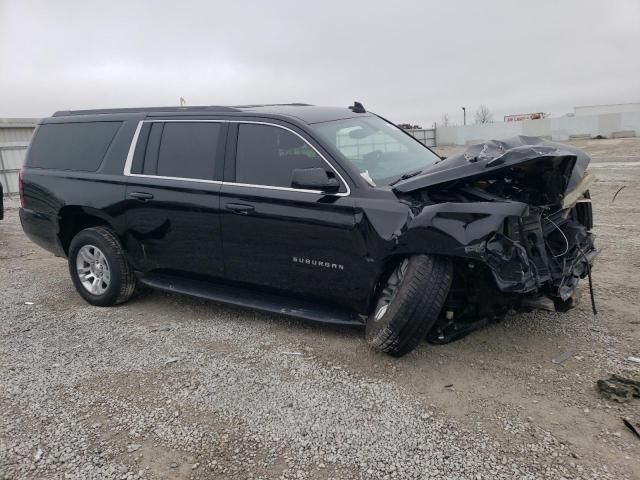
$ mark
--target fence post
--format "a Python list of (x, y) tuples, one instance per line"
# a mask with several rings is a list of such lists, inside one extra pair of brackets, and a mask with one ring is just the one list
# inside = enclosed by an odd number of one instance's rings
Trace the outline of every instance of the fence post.
[(7, 195), (7, 197), (10, 193), (9, 188), (9, 181), (4, 164), (3, 151), (4, 150), (0, 149), (0, 173), (2, 173), (2, 176), (4, 180), (3, 183), (3, 195)]

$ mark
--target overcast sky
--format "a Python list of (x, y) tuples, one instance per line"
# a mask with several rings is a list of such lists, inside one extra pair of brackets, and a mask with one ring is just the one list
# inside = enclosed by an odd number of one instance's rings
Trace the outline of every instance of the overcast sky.
[(469, 119), (480, 104), (486, 104), (497, 121), (502, 115), (542, 111), (558, 115), (570, 112), (575, 105), (640, 102), (640, 0), (596, 0), (343, 1), (234, 1), (0, 0), (0, 117), (46, 116), (59, 109), (177, 105), (181, 96), (191, 105), (293, 102), (345, 106), (357, 99), (368, 108), (398, 123), (409, 122), (427, 126), (447, 113), (454, 124), (462, 122), (461, 106), (466, 106)]

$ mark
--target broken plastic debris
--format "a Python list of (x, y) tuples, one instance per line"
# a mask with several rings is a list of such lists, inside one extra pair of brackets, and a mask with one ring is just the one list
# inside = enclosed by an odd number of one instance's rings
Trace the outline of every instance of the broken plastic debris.
[(629, 417), (624, 417), (623, 420), (624, 424), (639, 438), (640, 438), (640, 422), (636, 422), (632, 421)]
[(636, 363), (640, 363), (640, 357), (629, 356), (627, 359), (629, 361)]
[(159, 327), (151, 329), (150, 332), (157, 332), (170, 331), (171, 329), (171, 327), (169, 326), (165, 326), (163, 327)]
[(304, 354), (301, 352), (280, 352), (284, 355), (298, 355), (300, 356)]
[(629, 379), (616, 375), (611, 375), (607, 380), (597, 380), (597, 386), (600, 391), (607, 399), (619, 402), (626, 402), (634, 398), (640, 398), (640, 381)]
[(178, 357), (172, 357), (168, 359), (165, 361), (165, 365), (167, 365), (175, 363), (179, 361), (181, 359)]
[(27, 301), (29, 302), (24, 302), (25, 305), (34, 305), (34, 302), (31, 302)]
[(573, 356), (573, 352), (568, 351), (563, 353), (557, 357), (553, 359), (552, 358), (552, 363), (556, 364), (560, 364), (564, 362)]

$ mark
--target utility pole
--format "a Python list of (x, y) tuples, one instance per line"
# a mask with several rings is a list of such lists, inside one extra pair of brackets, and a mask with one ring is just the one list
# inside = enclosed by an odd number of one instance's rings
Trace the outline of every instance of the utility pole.
[(463, 122), (466, 127), (466, 107), (462, 106), (464, 107), (461, 107), (463, 111)]

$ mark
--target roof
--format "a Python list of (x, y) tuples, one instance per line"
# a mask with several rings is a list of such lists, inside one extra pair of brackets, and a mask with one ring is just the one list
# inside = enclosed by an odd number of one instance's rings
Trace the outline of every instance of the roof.
[(300, 103), (285, 104), (244, 105), (238, 106), (200, 106), (178, 107), (149, 107), (87, 110), (59, 111), (54, 113), (52, 117), (75, 116), (88, 116), (103, 115), (145, 113), (155, 116), (166, 114), (194, 115), (223, 114), (238, 115), (242, 114), (269, 115), (284, 117), (290, 117), (309, 124), (354, 117), (362, 116), (362, 113), (355, 113), (346, 107), (332, 107), (316, 106)]

